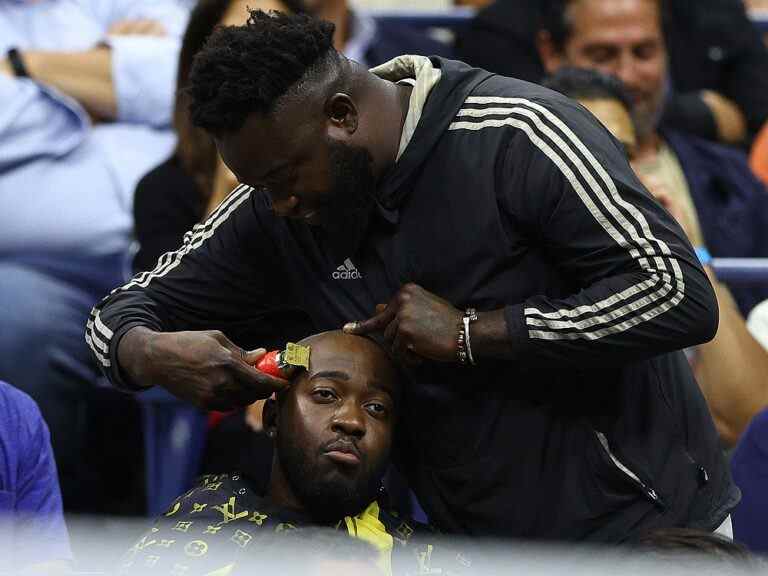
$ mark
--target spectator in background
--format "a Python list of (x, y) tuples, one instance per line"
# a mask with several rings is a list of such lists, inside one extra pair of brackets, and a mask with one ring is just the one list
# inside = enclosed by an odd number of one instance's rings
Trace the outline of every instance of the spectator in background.
[(432, 39), (423, 31), (416, 30), (382, 21), (377, 21), (373, 17), (352, 9), (347, 0), (299, 0), (305, 10), (321, 19), (332, 22), (336, 27), (337, 32), (334, 41), (336, 49), (347, 57), (369, 67), (376, 66), (403, 54), (451, 56), (452, 50), (448, 45)]
[[(715, 289), (720, 313), (718, 332), (714, 339), (691, 352), (691, 361), (699, 384), (706, 398), (722, 441), (728, 446), (734, 446), (754, 415), (768, 405), (768, 355), (750, 333), (729, 289), (719, 281), (706, 259), (706, 253), (702, 253), (704, 267)], [(594, 70), (571, 68), (563, 68), (544, 81), (544, 85), (576, 100), (596, 116), (624, 147), (630, 160), (636, 156), (636, 134), (632, 119), (633, 109), (620, 80)], [(676, 218), (693, 243), (692, 219), (680, 207), (677, 199), (667, 192), (675, 183), (662, 180), (656, 180), (647, 184), (649, 190)], [(641, 173), (639, 178), (648, 180)]]
[[(669, 56), (670, 82), (662, 122), (663, 127), (688, 132), (703, 138), (728, 143), (740, 143), (751, 140), (768, 117), (768, 54), (757, 31), (748, 18), (740, 0), (668, 0), (663, 25)], [(592, 0), (543, 0), (539, 2), (515, 2), (511, 0), (499, 0), (479, 13), (457, 42), (457, 56), (472, 64), (502, 74), (536, 82), (544, 76), (546, 70), (535, 49), (537, 29), (543, 29), (538, 41), (545, 44), (548, 52), (562, 52), (569, 39), (580, 25), (574, 12), (588, 9)], [(617, 1), (613, 5), (620, 9), (625, 3)]]
[(0, 574), (13, 573), (17, 570), (30, 569), (45, 575), (65, 573), (72, 559), (68, 533), (63, 516), (61, 496), (48, 429), (35, 402), (27, 395), (0, 380)]
[[(578, 0), (567, 7), (561, 3), (562, 12), (551, 16), (552, 20), (566, 21), (567, 16), (573, 24), (561, 40), (543, 40), (539, 47), (542, 60), (548, 73), (554, 73), (565, 65), (599, 70), (619, 77), (632, 96), (637, 142), (632, 165), (648, 187), (653, 188), (663, 182), (665, 195), (669, 196), (689, 220), (689, 236), (694, 246), (706, 247), (712, 255), (724, 257), (760, 257), (768, 254), (768, 199), (764, 185), (754, 177), (742, 151), (703, 140), (691, 135), (658, 127), (667, 88), (667, 55), (661, 27), (661, 14), (657, 0)], [(732, 289), (741, 310), (745, 314), (757, 303), (768, 297), (768, 287), (739, 286)]]
[(0, 375), (35, 398), (50, 428), (66, 503), (85, 497), (80, 481), (83, 444), (83, 398), (97, 375), (82, 339), (82, 325), (92, 305), (123, 275), (130, 238), (132, 196), (139, 177), (173, 150), (174, 135), (166, 129), (170, 120), (180, 34), (187, 14), (174, 0), (51, 0), (0, 2), (0, 212), (0, 315), (4, 323), (0, 335)]

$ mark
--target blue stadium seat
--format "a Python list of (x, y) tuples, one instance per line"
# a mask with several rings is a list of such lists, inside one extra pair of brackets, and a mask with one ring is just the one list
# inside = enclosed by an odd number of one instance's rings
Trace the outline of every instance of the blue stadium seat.
[(136, 395), (142, 409), (142, 422), (145, 452), (145, 483), (147, 499), (147, 515), (154, 517), (162, 513), (176, 497), (188, 490), (194, 479), (199, 473), (204, 448), (207, 429), (207, 413), (178, 399), (163, 389), (157, 387)]

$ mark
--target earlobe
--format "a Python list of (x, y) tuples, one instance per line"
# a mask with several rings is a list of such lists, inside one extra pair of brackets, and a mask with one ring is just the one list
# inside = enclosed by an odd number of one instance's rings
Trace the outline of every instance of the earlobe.
[(357, 130), (359, 119), (359, 113), (356, 105), (350, 96), (344, 93), (335, 93), (327, 100), (326, 107), (326, 114), (331, 127), (342, 130), (348, 134), (352, 134)]

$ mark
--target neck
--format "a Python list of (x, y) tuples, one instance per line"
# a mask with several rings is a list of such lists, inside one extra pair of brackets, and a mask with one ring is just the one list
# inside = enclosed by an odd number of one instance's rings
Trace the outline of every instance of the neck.
[(412, 90), (411, 86), (398, 84), (372, 76), (375, 97), (371, 101), (371, 114), (373, 118), (373, 133), (376, 137), (378, 153), (374, 153), (374, 175), (378, 180), (392, 168), (396, 162), (404, 125), (409, 109), (410, 97)]
[(276, 453), (273, 459), (270, 480), (266, 496), (270, 502), (279, 507), (303, 513), (305, 509), (292, 490), (284, 474)]
[(636, 159), (640, 161), (653, 158), (659, 151), (662, 141), (658, 133), (654, 131), (639, 141), (637, 147)]

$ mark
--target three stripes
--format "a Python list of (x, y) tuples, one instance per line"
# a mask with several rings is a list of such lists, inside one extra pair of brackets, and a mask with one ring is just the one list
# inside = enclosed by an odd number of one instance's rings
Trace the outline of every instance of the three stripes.
[(620, 196), (612, 178), (572, 130), (548, 109), (533, 101), (521, 98), (487, 97), (470, 96), (464, 106), (479, 106), (462, 108), (448, 130), (476, 130), (508, 126), (521, 130), (536, 147), (550, 159), (568, 181), (588, 211), (617, 244), (628, 251), (630, 255), (647, 274), (646, 279), (593, 304), (545, 312), (533, 307), (525, 308), (524, 315), (530, 338), (550, 340), (593, 340), (621, 332), (659, 315), (677, 305), (684, 297), (685, 286), (682, 272), (668, 245), (654, 236), (643, 214)]
[[(156, 266), (153, 270), (139, 274), (126, 284), (114, 290), (110, 294), (127, 290), (134, 286), (145, 287), (155, 278), (163, 276), (178, 266), (184, 256), (201, 245), (214, 234), (215, 230), (244, 202), (249, 198), (253, 189), (245, 185), (240, 185), (232, 191), (228, 197), (214, 210), (205, 222), (194, 226), (192, 230), (185, 234), (183, 244), (179, 250), (167, 253), (160, 257)], [(100, 314), (102, 302), (92, 309), (86, 327), (85, 339), (99, 362), (105, 367), (110, 367), (109, 346), (113, 333), (101, 320)]]

